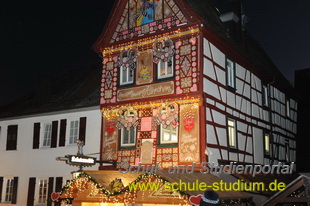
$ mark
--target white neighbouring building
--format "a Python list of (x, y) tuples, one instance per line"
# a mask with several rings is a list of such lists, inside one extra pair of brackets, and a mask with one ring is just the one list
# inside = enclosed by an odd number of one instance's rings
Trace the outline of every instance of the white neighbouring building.
[[(0, 108), (0, 161), (1, 165), (0, 170), (0, 205), (16, 205), (20, 206), (45, 205), (57, 205), (51, 201), (50, 195), (52, 192), (59, 191), (66, 182), (72, 178), (71, 172), (78, 170), (78, 168), (67, 165), (62, 161), (56, 161), (56, 157), (63, 157), (68, 154), (73, 155), (77, 154), (77, 148), (76, 139), (82, 139), (85, 143), (83, 150), (85, 155), (90, 154), (98, 159), (101, 123), (101, 114), (99, 108), (99, 98), (100, 70), (97, 65), (78, 70), (70, 71), (51, 81), (45, 79), (44, 82), (36, 92), (29, 94), (15, 102), (4, 107)], [(88, 169), (99, 169), (96, 165)]]

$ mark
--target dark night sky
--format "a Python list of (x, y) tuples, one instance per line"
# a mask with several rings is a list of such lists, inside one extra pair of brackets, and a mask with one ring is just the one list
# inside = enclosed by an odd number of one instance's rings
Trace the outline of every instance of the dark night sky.
[[(36, 87), (41, 77), (45, 75), (55, 76), (63, 71), (93, 64), (100, 60), (99, 56), (91, 50), (91, 46), (100, 35), (114, 0), (93, 0), (89, 1), (83, 0), (67, 1), (7, 1), (0, 8), (0, 88), (1, 92), (0, 105), (9, 102)], [(250, 20), (246, 28), (254, 38), (258, 40), (282, 73), (293, 83), (295, 69), (310, 68), (310, 31), (309, 27), (310, 17), (310, 0), (293, 1), (283, 0), (244, 0), (246, 14)], [(214, 0), (221, 2), (225, 0)]]

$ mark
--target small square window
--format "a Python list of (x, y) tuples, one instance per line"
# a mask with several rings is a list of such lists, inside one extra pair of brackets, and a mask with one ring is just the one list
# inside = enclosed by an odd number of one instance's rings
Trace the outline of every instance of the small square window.
[(174, 76), (174, 68), (173, 63), (173, 59), (172, 57), (170, 61), (166, 61), (160, 60), (159, 61), (157, 64), (157, 79), (164, 79), (169, 78)]
[(120, 68), (120, 85), (124, 85), (133, 84), (134, 80), (134, 71), (128, 67), (122, 66)]
[(226, 72), (227, 82), (227, 86), (232, 87), (230, 88), (235, 88), (235, 62), (234, 62), (231, 60), (227, 58), (226, 61)]
[(43, 145), (41, 146), (46, 147), (47, 147), (51, 146), (51, 142), (52, 130), (52, 124), (50, 123), (46, 124), (44, 124), (43, 139)]
[(79, 133), (79, 121), (77, 120), (73, 121), (71, 121), (70, 124), (70, 129), (69, 140), (69, 144), (75, 144), (77, 141)]
[(136, 134), (136, 128), (134, 127), (130, 127), (129, 131), (126, 127), (123, 127), (121, 130), (121, 147), (124, 147), (135, 146)]
[(166, 126), (166, 128), (165, 129), (161, 123), (160, 128), (160, 144), (169, 144), (178, 143), (178, 127), (175, 127), (175, 129), (172, 125)]
[(236, 125), (236, 121), (234, 119), (228, 118), (227, 123), (228, 129), (228, 133), (229, 147), (232, 148), (237, 149), (237, 140)]

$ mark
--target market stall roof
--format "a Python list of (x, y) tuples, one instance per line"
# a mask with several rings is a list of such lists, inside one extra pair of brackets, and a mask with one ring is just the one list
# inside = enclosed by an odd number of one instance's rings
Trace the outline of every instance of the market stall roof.
[[(99, 187), (107, 189), (110, 188), (112, 182), (116, 179), (121, 179), (125, 187), (130, 183), (134, 182), (138, 182), (139, 179), (143, 173), (133, 173), (135, 174), (129, 173), (123, 174), (116, 170), (99, 170), (97, 171), (85, 171), (85, 174), (90, 176), (89, 177), (92, 181), (98, 183)], [(220, 182), (221, 180), (220, 178), (212, 174), (204, 174), (196, 171), (192, 174), (169, 174), (168, 171), (159, 171), (156, 173), (156, 177), (160, 177), (165, 183), (167, 181), (172, 183), (175, 182), (179, 183), (180, 179), (181, 180), (186, 183), (203, 182), (210, 186), (208, 189), (211, 189), (211, 185), (216, 182)], [(239, 191), (217, 191), (217, 192), (222, 200), (251, 200), (251, 196)], [(204, 191), (183, 191), (179, 194), (195, 195), (202, 194)], [(65, 192), (66, 188), (64, 188), (63, 193)], [(75, 196), (77, 195), (72, 195)]]

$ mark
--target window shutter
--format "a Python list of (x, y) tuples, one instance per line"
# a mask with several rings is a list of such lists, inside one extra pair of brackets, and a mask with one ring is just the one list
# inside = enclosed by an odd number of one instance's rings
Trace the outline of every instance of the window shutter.
[(53, 191), (54, 185), (54, 179), (53, 177), (49, 177), (48, 183), (48, 187), (47, 202), (47, 206), (52, 206), (52, 202), (51, 195)]
[[(55, 188), (56, 192), (60, 192), (62, 188), (63, 178), (64, 177), (56, 177), (56, 184)], [(55, 202), (55, 206), (60, 206), (60, 202)]]
[(17, 146), (17, 135), (18, 125), (10, 125), (9, 127), (8, 125), (7, 138), (7, 143), (6, 147), (7, 146), (6, 150), (16, 150)]
[(37, 149), (39, 148), (40, 138), (40, 123), (34, 123), (34, 127), (33, 140), (33, 149)]
[(53, 121), (52, 123), (52, 127), (51, 142), (51, 148), (56, 148), (57, 146), (57, 141), (58, 125), (58, 121)]
[(79, 140), (83, 141), (85, 145), (86, 126), (86, 117), (82, 117), (80, 118), (79, 133)]
[(10, 203), (15, 204), (17, 203), (17, 196), (18, 182), (18, 177), (14, 177), (13, 188), (12, 198), (12, 202)]
[(0, 177), (0, 204), (2, 201), (2, 195), (3, 181), (3, 177)]
[(62, 119), (60, 122), (60, 127), (59, 142), (59, 147), (61, 147), (65, 146), (66, 134), (66, 129), (67, 121), (66, 119)]
[(30, 177), (29, 179), (28, 190), (27, 205), (28, 206), (33, 206), (34, 204), (35, 189), (36, 179), (35, 177)]

